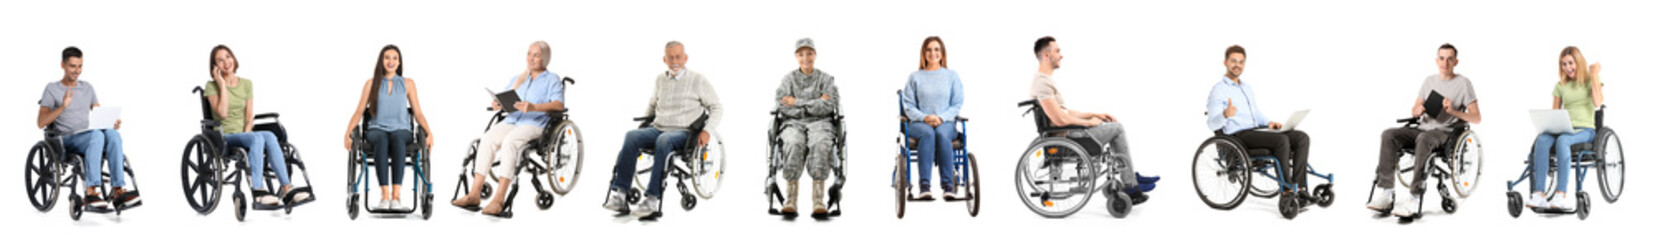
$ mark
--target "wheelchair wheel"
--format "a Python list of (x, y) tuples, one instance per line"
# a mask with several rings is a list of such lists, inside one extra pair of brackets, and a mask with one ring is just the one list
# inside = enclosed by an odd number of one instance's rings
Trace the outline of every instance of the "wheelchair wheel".
[(896, 197), (896, 216), (900, 219), (904, 217), (905, 213), (905, 206), (908, 199), (907, 195), (909, 186), (909, 178), (907, 156), (903, 154), (897, 154), (895, 167), (893, 171), (893, 181)]
[(1457, 202), (1452, 199), (1446, 198), (1442, 200), (1442, 209), (1447, 213), (1452, 214), (1457, 212)]
[(1451, 173), (1450, 176), (1453, 181), (1453, 188), (1460, 198), (1466, 198), (1471, 195), (1480, 182), (1480, 178), (1483, 164), (1483, 158), (1481, 140), (1475, 132), (1471, 131), (1465, 131), (1456, 141), (1453, 156), (1449, 156)]
[(1588, 217), (1590, 213), (1591, 201), (1588, 194), (1584, 190), (1577, 192), (1576, 205), (1576, 213), (1579, 219), (1584, 220)]
[(84, 203), (82, 198), (78, 195), (72, 194), (69, 199), (71, 208), (68, 213), (72, 220), (79, 220), (82, 215), (84, 211)]
[(53, 208), (59, 195), (60, 185), (57, 166), (53, 160), (53, 153), (45, 142), (38, 142), (30, 150), (25, 169), (25, 183), (30, 202), (35, 209), (41, 212), (46, 212)]
[(1285, 218), (1290, 220), (1296, 217), (1298, 213), (1302, 203), (1298, 200), (1298, 196), (1291, 192), (1283, 192), (1280, 197), (1278, 207), (1280, 214)]
[(1111, 193), (1107, 199), (1108, 201), (1108, 206), (1107, 210), (1113, 218), (1124, 218), (1130, 213), (1132, 206), (1132, 198), (1124, 192), (1117, 189)]
[(201, 136), (197, 136), (188, 143), (183, 153), (181, 165), (182, 188), (188, 203), (198, 214), (209, 214), (215, 209), (221, 199), (222, 191), (224, 163), (217, 158), (218, 151)]
[(692, 182), (696, 192), (701, 198), (710, 199), (721, 187), (723, 179), (721, 177), (726, 165), (725, 153), (721, 138), (716, 133), (712, 133), (708, 145), (697, 149), (698, 150), (691, 155), (697, 159), (691, 161), (692, 165)]
[(244, 221), (247, 209), (247, 205), (245, 197), (241, 194), (235, 194), (232, 198), (233, 202), (236, 206), (235, 207), (235, 217), (237, 221)]
[(546, 210), (550, 208), (554, 204), (555, 198), (554, 200), (552, 193), (541, 192), (536, 194), (535, 203), (537, 208), (541, 210)]
[(362, 199), (360, 194), (351, 193), (346, 204), (348, 216), (351, 220), (355, 220), (359, 214), (361, 206), (358, 205), (358, 201)]
[(1223, 138), (1211, 138), (1202, 144), (1195, 155), (1192, 164), (1192, 176), (1198, 195), (1209, 207), (1224, 210), (1234, 209), (1246, 197), (1248, 189), (1244, 189), (1251, 184), (1252, 176), (1247, 155), (1237, 143)]
[(1329, 206), (1334, 202), (1335, 196), (1331, 184), (1322, 184), (1315, 187), (1312, 192), (1315, 200), (1315, 204), (1319, 206), (1324, 208)]
[(552, 139), (552, 145), (541, 155), (548, 169), (548, 181), (552, 182), (551, 187), (554, 192), (560, 195), (565, 195), (572, 189), (579, 178), (583, 164), (584, 149), (583, 140), (579, 129), (572, 120), (566, 120), (561, 123), (556, 131), (559, 135)]
[(1625, 179), (1625, 166), (1624, 157), (1618, 137), (1613, 130), (1606, 127), (1600, 132), (1604, 132), (1595, 145), (1598, 149), (1598, 155), (1600, 159), (1598, 173), (1599, 186), (1604, 199), (1610, 203), (1615, 203), (1620, 196), (1624, 187)]
[(967, 196), (971, 198), (966, 201), (969, 215), (973, 217), (976, 217), (980, 211), (982, 195), (980, 192), (980, 177), (977, 162), (974, 154), (968, 153), (967, 157), (969, 169), (970, 178), (964, 180)]
[[(1021, 157), (1015, 173), (1019, 198), (1032, 211), (1047, 218), (1059, 218), (1071, 215), (1083, 208), (1092, 196), (1098, 176), (1094, 176), (1098, 168), (1080, 145), (1067, 139), (1049, 138), (1039, 140), (1030, 146)], [(1113, 194), (1105, 197), (1114, 198)]]
[(422, 220), (428, 220), (431, 218), (433, 211), (432, 206), (435, 205), (431, 202), (434, 200), (434, 195), (429, 193), (423, 194), (421, 206)]

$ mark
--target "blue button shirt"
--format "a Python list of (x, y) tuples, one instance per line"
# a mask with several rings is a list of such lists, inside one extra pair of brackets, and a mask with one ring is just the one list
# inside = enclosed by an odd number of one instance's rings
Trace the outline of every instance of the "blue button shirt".
[[(1260, 113), (1255, 97), (1256, 95), (1251, 86), (1245, 82), (1237, 83), (1226, 76), (1218, 83), (1213, 86), (1206, 104), (1207, 124), (1208, 129), (1215, 131), (1221, 130), (1226, 134), (1232, 134), (1245, 130), (1267, 126), (1270, 120)], [(1225, 118), (1224, 113), (1229, 103), (1233, 100), (1236, 111), (1233, 117)]]
[[(560, 76), (547, 71), (536, 76), (514, 89), (520, 100), (535, 104), (541, 104), (554, 101), (562, 102), (564, 87)], [(546, 112), (540, 111), (532, 112), (518, 111), (508, 114), (504, 122), (515, 125), (526, 126), (545, 126), (550, 119)], [(516, 82), (515, 76), (507, 80), (504, 89), (511, 89)]]

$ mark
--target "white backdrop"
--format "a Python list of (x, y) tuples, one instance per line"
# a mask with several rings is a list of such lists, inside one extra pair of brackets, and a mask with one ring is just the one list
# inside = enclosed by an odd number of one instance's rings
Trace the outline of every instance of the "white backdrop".
[[(74, 45), (86, 51), (84, 79), (96, 85), (104, 106), (124, 106), (125, 147), (145, 192), (146, 205), (119, 217), (89, 214), (76, 223), (66, 219), (66, 197), (49, 213), (30, 209), (19, 183), (0, 184), (0, 213), (9, 232), (22, 235), (132, 233), (145, 237), (238, 237), (250, 230), (278, 231), (282, 237), (341, 236), (489, 237), (488, 232), (514, 237), (680, 236), (694, 238), (820, 233), (806, 238), (935, 235), (985, 237), (1040, 235), (1153, 237), (1199, 235), (1250, 238), (1280, 237), (1282, 228), (1292, 236), (1380, 238), (1385, 233), (1466, 236), (1525, 236), (1622, 235), (1649, 211), (1647, 170), (1634, 163), (1622, 202), (1607, 205), (1591, 180), (1594, 216), (1582, 222), (1572, 215), (1511, 218), (1505, 214), (1503, 182), (1516, 178), (1534, 135), (1525, 110), (1549, 107), (1558, 51), (1567, 45), (1581, 46), (1589, 62), (1603, 62), (1610, 125), (1620, 132), (1632, 163), (1646, 158), (1651, 130), (1634, 119), (1648, 118), (1647, 76), (1652, 76), (1648, 3), (1566, 1), (1484, 2), (1398, 1), (1379, 3), (1309, 1), (1269, 2), (936, 1), (697, 2), (567, 1), (431, 3), (340, 1), (261, 3), (206, 1), (154, 3), (133, 2), (27, 1), (0, 4), (0, 103), (0, 124), (12, 136), (0, 139), (0, 156), (24, 157), (40, 131), (30, 128), (41, 86), (61, 77), (59, 50)], [(417, 80), (436, 138), (434, 177), (439, 201), (449, 200), (466, 143), (481, 135), (487, 101), (480, 92), (522, 71), (524, 51), (534, 40), (547, 40), (553, 48), (550, 70), (580, 82), (567, 88), (568, 107), (586, 135), (586, 168), (579, 187), (547, 211), (535, 210), (525, 193), (514, 220), (494, 219), (438, 203), (434, 219), (347, 219), (344, 210), (342, 138), (351, 109), (380, 46), (397, 43), (403, 50), (406, 76)], [(312, 171), (320, 201), (287, 214), (254, 212), (238, 224), (227, 207), (207, 216), (196, 215), (179, 196), (177, 156), (198, 125), (198, 97), (185, 91), (208, 80), (204, 57), (216, 43), (233, 47), (242, 65), (239, 75), (258, 82), (256, 112), (279, 112)], [(1035, 67), (1031, 42), (1045, 35), (1057, 36), (1067, 58), (1056, 76), (1071, 108), (1115, 113), (1128, 128), (1139, 170), (1165, 177), (1152, 199), (1124, 219), (1109, 218), (1101, 199), (1068, 219), (1045, 219), (1031, 213), (1016, 199), (1011, 170), (1034, 129), (1014, 104), (1024, 99)], [(671, 39), (687, 43), (690, 68), (708, 75), (728, 109), (721, 129), (731, 161), (724, 190), (691, 212), (676, 207), (677, 195), (669, 190), (665, 218), (655, 224), (614, 217), (599, 207), (622, 133), (636, 125), (629, 119), (642, 113), (653, 76), (666, 69), (659, 60), (662, 45)], [(1281, 121), (1295, 109), (1316, 109), (1302, 126), (1314, 139), (1312, 163), (1323, 171), (1337, 173), (1339, 199), (1331, 208), (1312, 208), (1292, 221), (1278, 217), (1275, 199), (1248, 199), (1238, 210), (1207, 209), (1195, 195), (1188, 176), (1192, 151), (1209, 135), (1200, 116), (1206, 93), (1222, 74), (1222, 50), (1233, 43), (1248, 47), (1251, 63), (1243, 78), (1254, 83), (1266, 114)], [(1485, 117), (1475, 128), (1485, 140), (1484, 182), (1456, 215), (1442, 214), (1434, 194), (1426, 199), (1425, 220), (1399, 227), (1392, 218), (1376, 219), (1362, 206), (1376, 160), (1379, 133), (1405, 114), (1423, 77), (1434, 73), (1435, 48), (1448, 41), (1462, 50), (1459, 72), (1474, 81)], [(791, 44), (800, 37), (814, 37), (820, 50), (817, 68), (837, 76), (850, 130), (850, 178), (844, 216), (828, 222), (785, 222), (764, 213), (765, 133), (774, 89), (783, 74), (796, 67)], [(920, 41), (930, 35), (942, 36), (966, 87), (973, 149), (981, 163), (986, 195), (981, 216), (968, 218), (960, 203), (911, 203), (906, 219), (894, 219), (888, 178), (897, 134), (894, 93), (915, 68)]]

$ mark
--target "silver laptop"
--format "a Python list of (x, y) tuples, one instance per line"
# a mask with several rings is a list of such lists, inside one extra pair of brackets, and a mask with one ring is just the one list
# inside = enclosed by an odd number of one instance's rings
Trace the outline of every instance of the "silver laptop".
[(1281, 129), (1264, 129), (1259, 131), (1272, 132), (1281, 132), (1290, 131), (1294, 129), (1298, 125), (1299, 125), (1308, 114), (1310, 110), (1308, 109), (1302, 109), (1304, 110), (1299, 110), (1294, 113), (1289, 120), (1285, 123)]
[(1556, 134), (1569, 133), (1573, 132), (1573, 127), (1568, 112), (1560, 109), (1534, 109), (1530, 111), (1531, 119), (1536, 129), (1543, 133), (1552, 134)]

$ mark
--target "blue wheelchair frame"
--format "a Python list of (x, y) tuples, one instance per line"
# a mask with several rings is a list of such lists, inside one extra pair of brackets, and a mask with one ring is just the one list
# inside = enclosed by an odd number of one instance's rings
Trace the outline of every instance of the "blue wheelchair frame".
[[(975, 181), (967, 181), (974, 179), (972, 173), (974, 169), (972, 165), (973, 157), (968, 149), (969, 145), (967, 139), (967, 123), (970, 119), (963, 117), (957, 117), (953, 120), (958, 128), (958, 136), (954, 139), (960, 142), (959, 149), (950, 149), (955, 153), (948, 166), (955, 168), (954, 184), (958, 187), (971, 188)], [(908, 166), (914, 166), (920, 162), (918, 149), (908, 147), (916, 143), (909, 141), (907, 124), (909, 120), (906, 116), (902, 116), (903, 105), (899, 99), (898, 110), (901, 119), (899, 126), (901, 133), (896, 140), (899, 144), (898, 154)], [(892, 176), (892, 187), (907, 186), (896, 190), (903, 192), (905, 200), (913, 200), (912, 196), (907, 196), (908, 188), (912, 188), (915, 179), (914, 174), (901, 174), (893, 169)], [(967, 201), (971, 206), (967, 209), (973, 217), (977, 216), (981, 195), (974, 189), (966, 190), (969, 195), (961, 201)], [(898, 209), (898, 218), (903, 217), (904, 207), (902, 202)], [(899, 178), (904, 184), (898, 185)], [(900, 89), (897, 93), (900, 99), (901, 93)], [(905, 169), (913, 169), (912, 167), (908, 167)], [(903, 179), (904, 175), (909, 177)]]
[[(347, 173), (352, 175), (355, 183), (348, 186), (350, 197), (348, 198), (349, 216), (354, 220), (361, 208), (367, 208), (369, 213), (382, 214), (404, 214), (413, 213), (415, 209), (401, 210), (368, 208), (365, 195), (372, 189), (369, 185), (369, 168), (377, 164), (377, 160), (369, 157), (372, 150), (371, 143), (366, 140), (367, 129), (363, 127), (369, 125), (371, 113), (363, 112), (364, 116), (358, 126), (352, 129), (353, 150), (353, 158), (348, 164), (357, 169), (357, 173)], [(430, 149), (426, 147), (425, 137), (429, 135), (416, 122), (410, 122), (410, 130), (414, 133), (410, 142), (418, 147), (405, 149), (409, 152), (405, 157), (411, 159), (391, 159), (387, 156), (387, 161), (406, 161), (404, 167), (412, 168), (414, 174), (415, 194), (414, 203), (422, 212), (422, 219), (428, 219), (431, 215), (433, 196), (432, 184), (426, 170), (429, 166), (429, 153)], [(413, 109), (409, 107), (408, 111), (412, 113)], [(362, 205), (356, 205), (360, 200)]]

